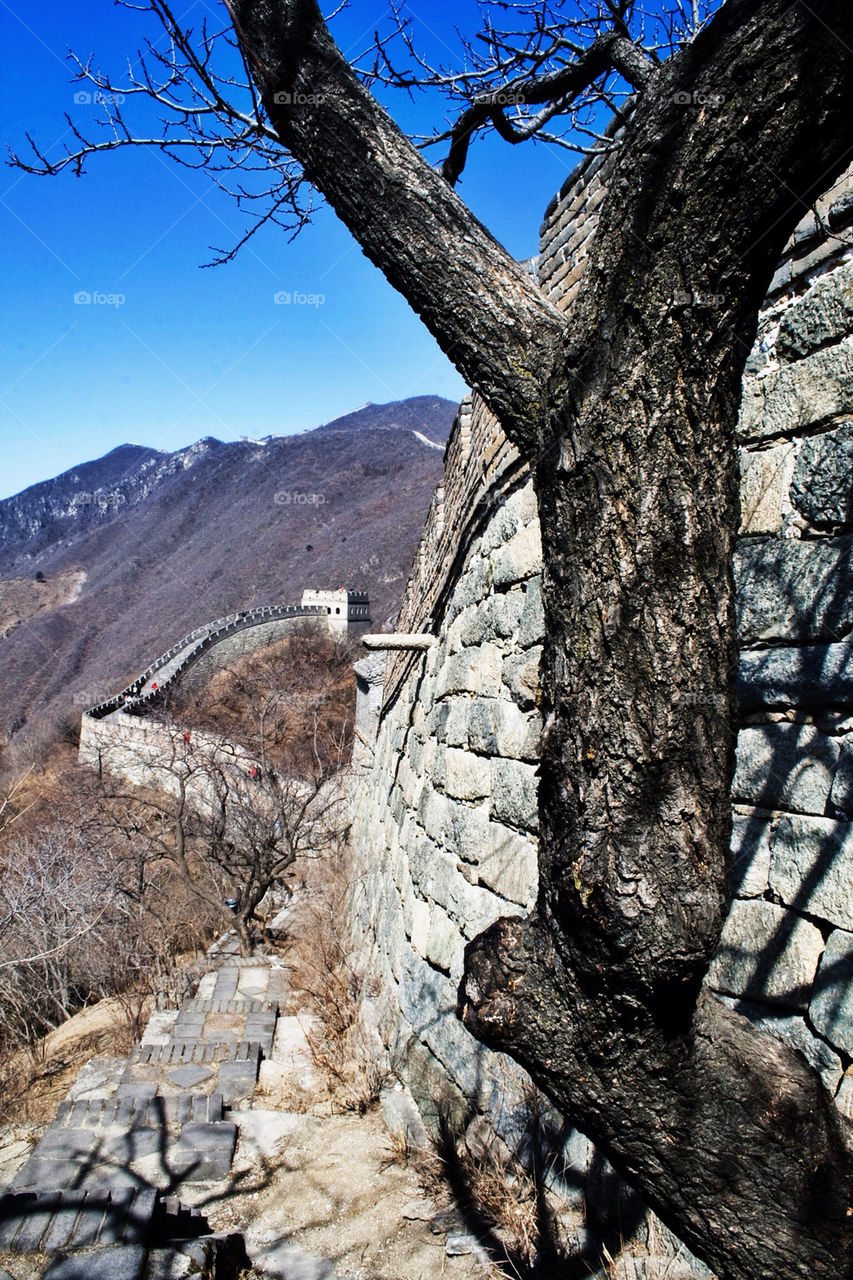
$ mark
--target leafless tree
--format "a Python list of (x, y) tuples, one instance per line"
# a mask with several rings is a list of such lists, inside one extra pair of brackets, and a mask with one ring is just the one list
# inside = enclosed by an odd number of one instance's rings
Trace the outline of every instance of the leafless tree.
[[(850, 161), (853, 9), (845, 0), (726, 0), (709, 19), (692, 9), (671, 22), (673, 44), (641, 7), (614, 0), (572, 8), (506, 1), (484, 8), (485, 68), (473, 65), (447, 88), (475, 96), (443, 132), (449, 152), (442, 172), (431, 167), (368, 91), (370, 73), (401, 83), (404, 76), (373, 42), (360, 75), (341, 54), (314, 0), (228, 0), (234, 34), (185, 33), (157, 0), (150, 7), (172, 35), (159, 80), (143, 73), (131, 90), (166, 113), (166, 133), (142, 141), (221, 172), (222, 160), (267, 166), (291, 229), (304, 221), (301, 179), (310, 179), (498, 418), (533, 470), (542, 532), (547, 640), (543, 659), (544, 736), (540, 791), (540, 898), (531, 917), (500, 922), (469, 947), (459, 1012), (476, 1035), (517, 1058), (694, 1250), (729, 1280), (787, 1277), (832, 1280), (852, 1274), (851, 1155), (843, 1122), (815, 1073), (795, 1054), (700, 990), (728, 905), (729, 794), (735, 725), (732, 554), (738, 505), (735, 431), (744, 363), (755, 336), (758, 309), (783, 247), (802, 214)], [(569, 314), (563, 314), (472, 214), (453, 189), (473, 136), (490, 127), (509, 140), (554, 133), (576, 103), (621, 108), (633, 94), (583, 280)], [(93, 152), (139, 142), (114, 113), (100, 145), (81, 136), (69, 157), (25, 162), (41, 173), (81, 165)], [(108, 95), (114, 82), (84, 64), (82, 77)], [(219, 37), (233, 58), (213, 77), (214, 46)], [(690, 691), (714, 692), (700, 715)], [(683, 302), (714, 295), (713, 309)]]
[[(306, 769), (300, 774), (285, 774), (264, 763), (263, 740), (256, 755), (220, 736), (162, 721), (155, 723), (145, 741), (105, 743), (99, 761), (107, 825), (120, 832), (128, 843), (147, 847), (150, 857), (169, 861), (185, 885), (224, 923), (234, 923), (244, 955), (252, 951), (252, 923), (265, 896), (275, 887), (285, 888), (285, 875), (299, 858), (331, 856), (345, 834), (346, 824), (341, 773), (329, 767), (328, 755), (319, 753), (320, 727), (317, 717)], [(270, 733), (270, 718), (262, 719), (263, 733)]]
[(97, 975), (92, 972), (90, 960), (101, 948), (116, 914), (122, 914), (117, 872), (108, 859), (95, 853), (76, 832), (55, 828), (4, 843), (3, 870), (0, 880), (0, 973), (3, 982), (0, 1003), (0, 1031), (6, 1044), (26, 1044), (71, 1016), (98, 987)]

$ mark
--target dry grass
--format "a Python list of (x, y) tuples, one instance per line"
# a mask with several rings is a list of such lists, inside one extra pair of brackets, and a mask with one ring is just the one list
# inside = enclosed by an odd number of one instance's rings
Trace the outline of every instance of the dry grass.
[(375, 1105), (391, 1073), (380, 1046), (372, 1041), (361, 1016), (363, 1001), (374, 992), (355, 962), (346, 933), (348, 916), (347, 905), (350, 886), (351, 858), (344, 847), (332, 857), (311, 863), (305, 869), (305, 880), (298, 892), (287, 956), (293, 991), (301, 1010), (312, 1015), (315, 1021), (306, 1034), (314, 1063), (325, 1079), (332, 1104), (338, 1109), (362, 1114)]

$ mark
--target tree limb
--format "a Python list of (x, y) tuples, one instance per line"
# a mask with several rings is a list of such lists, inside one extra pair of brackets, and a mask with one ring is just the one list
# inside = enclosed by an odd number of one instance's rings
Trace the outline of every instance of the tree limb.
[(564, 328), (563, 318), (545, 299), (523, 268), (503, 249), (416, 150), (367, 91), (330, 37), (315, 0), (286, 0), (282, 3), (228, 0), (236, 31), (260, 86), (263, 104), (280, 139), (347, 225), (366, 253), (421, 317), (447, 355), (501, 419), (512, 441), (529, 455), (535, 450), (548, 384), (556, 366)]

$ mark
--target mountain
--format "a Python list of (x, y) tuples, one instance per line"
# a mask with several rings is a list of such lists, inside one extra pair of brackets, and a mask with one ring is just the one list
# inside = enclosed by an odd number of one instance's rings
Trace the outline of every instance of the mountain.
[(188, 631), (217, 616), (254, 604), (298, 601), (304, 587), (352, 586), (369, 590), (374, 628), (397, 613), (433, 490), (443, 473), (443, 450), (457, 406), (438, 397), (419, 397), (385, 405), (368, 405), (308, 433), (226, 443), (209, 437), (173, 454), (128, 444), (0, 502), (0, 721), (11, 732), (27, 722), (59, 718), (117, 688)]

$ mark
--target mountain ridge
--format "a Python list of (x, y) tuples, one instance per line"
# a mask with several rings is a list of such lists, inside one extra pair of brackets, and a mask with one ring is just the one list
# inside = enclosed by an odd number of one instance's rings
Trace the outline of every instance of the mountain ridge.
[(410, 401), (363, 407), (309, 432), (229, 443), (208, 437), (172, 454), (128, 443), (0, 502), (0, 605), (5, 591), (16, 603), (39, 572), (46, 580), (83, 584), (57, 605), (58, 591), (12, 614), (0, 643), (0, 718), (8, 731), (42, 718), (56, 719), (113, 691), (183, 634), (219, 615), (260, 604), (296, 602), (305, 587), (346, 585), (369, 590), (374, 627), (396, 616), (434, 487), (443, 477), (443, 448), (457, 406), (438, 397), (417, 397)]

